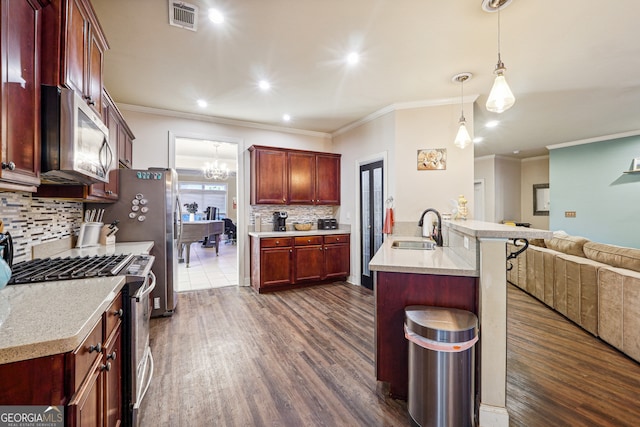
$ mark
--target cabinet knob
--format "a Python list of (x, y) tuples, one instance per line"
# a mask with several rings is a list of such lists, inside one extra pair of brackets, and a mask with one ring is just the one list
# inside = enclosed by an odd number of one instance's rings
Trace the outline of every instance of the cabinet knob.
[(286, 198), (283, 198), (282, 201), (284, 203), (286, 203)]
[(87, 102), (87, 104), (92, 106), (95, 105), (95, 100), (94, 102), (90, 96), (84, 96), (84, 98)]
[(308, 239), (308, 243), (311, 243), (311, 241), (312, 240)]
[(281, 243), (278, 241), (276, 241), (275, 244), (278, 245)]
[(100, 370), (103, 371), (110, 371), (111, 369), (111, 362), (107, 362), (107, 363), (100, 366)]
[(112, 195), (113, 193), (113, 191), (111, 190), (107, 190), (105, 193), (108, 195)]
[(102, 350), (102, 345), (103, 344), (99, 343), (96, 345), (91, 345), (89, 348), (89, 352), (91, 353), (95, 351), (97, 352), (101, 352)]
[(117, 356), (117, 355), (116, 351), (113, 351), (113, 352), (107, 355), (106, 358), (108, 360), (110, 359), (115, 361)]
[(336, 238), (336, 241), (340, 241), (340, 238)]
[(120, 310), (114, 310), (112, 314), (117, 317), (122, 318), (124, 313), (122, 308), (118, 309)]
[(2, 162), (1, 166), (3, 170), (7, 169), (12, 171), (15, 170), (16, 166), (14, 162), (10, 161), (11, 162)]

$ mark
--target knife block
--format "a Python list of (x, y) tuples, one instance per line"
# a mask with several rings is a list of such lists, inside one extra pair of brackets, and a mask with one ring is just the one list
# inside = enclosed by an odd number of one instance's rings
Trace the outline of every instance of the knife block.
[[(111, 245), (115, 245), (116, 240), (115, 231), (112, 230), (108, 225), (104, 225), (101, 229), (100, 234), (100, 244), (104, 246)], [(117, 231), (117, 227), (113, 228)]]

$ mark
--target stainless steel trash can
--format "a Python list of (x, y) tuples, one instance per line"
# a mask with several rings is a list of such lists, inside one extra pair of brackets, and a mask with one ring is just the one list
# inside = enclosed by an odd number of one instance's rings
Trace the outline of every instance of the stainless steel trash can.
[(475, 360), (474, 345), (478, 339), (478, 319), (474, 314), (468, 311), (456, 309), (416, 305), (405, 307), (405, 336), (409, 341), (409, 353), (408, 368), (409, 372), (408, 409), (412, 425), (426, 427), (470, 427), (474, 425), (474, 410)]

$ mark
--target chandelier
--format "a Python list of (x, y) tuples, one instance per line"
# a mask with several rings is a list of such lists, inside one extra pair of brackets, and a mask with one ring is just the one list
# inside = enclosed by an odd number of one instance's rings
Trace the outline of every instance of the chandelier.
[(218, 154), (218, 148), (220, 144), (216, 142), (214, 144), (216, 153), (215, 154), (215, 158), (213, 162), (207, 162), (203, 168), (203, 174), (205, 179), (216, 180), (218, 181), (223, 180), (227, 180), (229, 176), (229, 170), (225, 163), (219, 165)]

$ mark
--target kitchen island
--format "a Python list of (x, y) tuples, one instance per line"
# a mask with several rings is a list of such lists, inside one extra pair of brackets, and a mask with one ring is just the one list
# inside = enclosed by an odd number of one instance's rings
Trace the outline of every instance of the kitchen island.
[(476, 352), (478, 379), (476, 392), (479, 397), (479, 426), (509, 426), (509, 420), (506, 405), (506, 245), (509, 239), (523, 238), (527, 239), (552, 237), (549, 231), (476, 221), (444, 221), (442, 226), (445, 245), (434, 250), (398, 249), (391, 247), (395, 240), (423, 240), (419, 238), (393, 235), (389, 236), (370, 262), (370, 269), (376, 272), (374, 283), (376, 306), (376, 378), (389, 384), (389, 390), (392, 395), (403, 398), (407, 397), (408, 371), (408, 344), (403, 334), (404, 307), (411, 305), (428, 305), (464, 309), (475, 313), (479, 318), (480, 339)]

